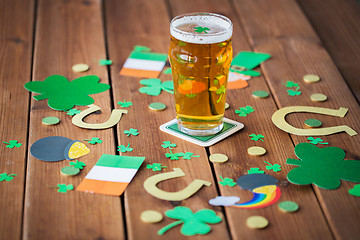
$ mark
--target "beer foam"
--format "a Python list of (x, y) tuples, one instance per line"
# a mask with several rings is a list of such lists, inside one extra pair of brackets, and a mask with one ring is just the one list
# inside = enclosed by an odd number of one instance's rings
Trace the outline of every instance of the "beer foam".
[[(232, 25), (231, 21), (227, 18), (223, 16), (216, 14), (191, 14), (179, 16), (175, 18), (171, 21), (170, 28), (170, 34), (175, 38), (181, 41), (186, 42), (200, 44), (210, 44), (222, 42), (227, 40), (231, 38), (232, 34)], [(195, 27), (200, 27), (211, 29), (205, 31), (208, 33), (201, 33), (195, 32)]]

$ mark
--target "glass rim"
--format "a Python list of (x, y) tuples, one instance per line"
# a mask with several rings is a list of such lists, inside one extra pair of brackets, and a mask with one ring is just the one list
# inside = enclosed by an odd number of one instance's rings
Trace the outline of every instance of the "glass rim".
[(188, 13), (179, 15), (173, 18), (170, 23), (170, 30), (172, 30), (178, 33), (190, 36), (199, 36), (199, 34), (191, 33), (177, 29), (177, 28), (172, 26), (175, 21), (184, 17), (193, 16), (205, 15), (206, 16), (214, 16), (219, 18), (229, 23), (229, 27), (226, 28), (226, 30), (220, 32), (214, 33), (209, 33), (205, 35), (203, 35), (204, 37), (209, 36), (214, 36), (221, 35), (230, 31), (232, 31), (233, 25), (232, 21), (227, 17), (223, 15), (214, 13), (202, 12), (197, 12), (193, 13)]

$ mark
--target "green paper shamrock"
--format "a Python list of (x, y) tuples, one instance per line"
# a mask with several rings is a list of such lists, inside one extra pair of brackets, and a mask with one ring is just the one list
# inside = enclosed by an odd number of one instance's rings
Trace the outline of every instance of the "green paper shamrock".
[(142, 87), (138, 90), (142, 93), (145, 93), (152, 96), (158, 96), (161, 92), (163, 90), (172, 94), (174, 94), (174, 88), (173, 81), (167, 81), (161, 82), (161, 80), (157, 78), (152, 78), (148, 79), (144, 79), (140, 80), (140, 84), (144, 85), (147, 87)]
[(171, 210), (167, 210), (165, 213), (166, 216), (173, 219), (178, 219), (179, 221), (174, 222), (166, 226), (158, 231), (158, 235), (162, 235), (168, 230), (180, 224), (183, 224), (181, 228), (181, 233), (186, 236), (192, 236), (198, 234), (202, 235), (206, 234), (210, 232), (211, 228), (208, 224), (213, 224), (221, 222), (221, 217), (217, 216), (213, 210), (208, 209), (204, 209), (200, 210), (195, 213), (193, 213), (191, 209), (182, 206), (178, 206)]
[(358, 185), (354, 185), (354, 187), (348, 191), (349, 193), (350, 194), (354, 196), (360, 197), (360, 184), (356, 184)]
[(10, 148), (14, 148), (14, 147), (18, 148), (23, 144), (19, 143), (18, 142), (17, 140), (11, 140), (8, 142), (3, 141), (3, 143), (7, 144), (7, 146), (5, 147)]
[(66, 110), (67, 115), (73, 116), (77, 114), (81, 113), (81, 110), (75, 109), (71, 109), (67, 111)]
[(110, 60), (104, 59), (100, 59), (99, 61), (99, 65), (103, 66), (106, 65), (111, 65), (112, 63), (112, 61)]
[(248, 174), (252, 174), (257, 173), (263, 174), (265, 172), (261, 170), (258, 169), (260, 168), (250, 168), (250, 170), (247, 170)]
[(248, 135), (252, 138), (250, 139), (256, 141), (260, 140), (264, 142), (264, 139), (263, 141), (264, 136), (260, 134), (255, 135), (257, 134), (250, 134), (252, 135)]
[(341, 149), (336, 147), (331, 147), (319, 148), (316, 146), (309, 143), (300, 143), (295, 146), (295, 154), (300, 160), (287, 158), (286, 164), (300, 166), (290, 170), (287, 176), (288, 180), (292, 183), (301, 185), (314, 184), (322, 188), (329, 189), (335, 189), (339, 187), (341, 183), (340, 179), (360, 183), (360, 160), (344, 160), (345, 156), (345, 152)]
[(119, 101), (118, 104), (122, 107), (126, 108), (132, 106), (133, 105), (132, 102), (128, 101), (130, 102), (126, 102), (125, 99), (123, 102)]
[(189, 160), (193, 157), (201, 157), (199, 155), (195, 156), (192, 155), (195, 153), (190, 152), (187, 152), (183, 153), (183, 157), (182, 155), (183, 159), (188, 160)]
[(288, 95), (292, 96), (296, 96), (301, 95), (301, 91), (294, 90), (290, 89), (291, 90), (287, 90), (288, 94)]
[(133, 150), (133, 148), (130, 148), (130, 142), (126, 147), (123, 145), (118, 146), (118, 147), (117, 151), (124, 152), (122, 153), (128, 152), (132, 152)]
[(245, 106), (247, 107), (242, 107), (238, 108), (241, 110), (237, 110), (236, 108), (235, 113), (238, 114), (240, 116), (246, 117), (246, 116), (252, 112), (254, 112), (254, 108), (250, 106)]
[(274, 170), (272, 171), (277, 172), (281, 171), (281, 165), (277, 164), (275, 164), (273, 165), (268, 162), (264, 161), (267, 165), (268, 164), (268, 166), (266, 166), (266, 169), (269, 170)]
[(287, 81), (286, 86), (287, 87), (289, 88), (294, 87), (299, 87), (299, 84), (292, 81)]
[(128, 136), (132, 135), (136, 136), (139, 135), (138, 130), (136, 129), (130, 128), (129, 130), (125, 130), (124, 133), (125, 134)]
[(83, 162), (79, 162), (77, 159), (75, 162), (70, 162), (69, 164), (75, 168), (79, 169), (83, 169), (84, 165), (85, 166), (87, 165)]
[(161, 145), (164, 149), (168, 148), (171, 149), (176, 147), (177, 145), (175, 143), (171, 143), (171, 141), (163, 141), (163, 144)]
[(163, 166), (159, 163), (152, 163), (154, 164), (149, 164), (145, 167), (148, 169), (152, 169), (152, 171), (161, 171), (163, 167), (164, 168), (168, 168), (165, 166)]
[(63, 193), (67, 193), (65, 192), (70, 191), (74, 189), (73, 185), (71, 184), (68, 185), (64, 184), (57, 184), (58, 189), (59, 187), (58, 192)]
[(211, 29), (208, 29), (210, 28), (204, 27), (199, 26), (194, 28), (195, 32), (200, 33), (201, 33), (203, 32), (207, 34), (207, 31)]
[(220, 177), (222, 181), (219, 182), (220, 184), (224, 186), (228, 186), (232, 187), (236, 185), (236, 181), (235, 183), (234, 180), (229, 178), (225, 178), (225, 180), (220, 174), (219, 178)]
[(166, 157), (171, 159), (172, 160), (179, 160), (179, 156), (180, 157), (184, 156), (184, 153), (172, 153), (171, 149), (170, 152), (171, 153), (165, 153), (165, 155)]
[(134, 47), (134, 51), (139, 52), (150, 52), (151, 50), (151, 49), (145, 46), (137, 45)]
[(308, 137), (310, 138), (307, 138), (310, 142), (311, 143), (315, 145), (319, 144), (317, 143), (321, 144), (330, 144), (328, 142), (324, 143), (322, 142), (324, 141), (320, 138)]
[(48, 77), (43, 81), (35, 81), (29, 82), (25, 84), (25, 88), (30, 91), (37, 93), (41, 93), (33, 98), (39, 101), (40, 100), (48, 99), (48, 106), (56, 110), (67, 110), (72, 108), (76, 105), (84, 106), (89, 105), (94, 103), (94, 99), (87, 95), (94, 94), (104, 92), (110, 88), (110, 85), (102, 83), (99, 83), (100, 79), (99, 77), (92, 75), (84, 76), (76, 79), (70, 82), (68, 79), (63, 76), (59, 75), (53, 75)]
[(92, 137), (91, 140), (87, 139), (83, 140), (86, 141), (90, 144), (94, 144), (98, 143), (101, 144), (103, 142), (100, 138), (96, 137)]
[(13, 177), (18, 175), (16, 174), (11, 174), (5, 173), (1, 173), (0, 176), (0, 182), (5, 181), (9, 181), (13, 180)]

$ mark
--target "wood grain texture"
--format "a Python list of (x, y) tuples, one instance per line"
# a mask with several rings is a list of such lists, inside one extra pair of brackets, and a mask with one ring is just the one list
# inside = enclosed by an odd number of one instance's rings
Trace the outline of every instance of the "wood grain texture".
[(359, 24), (360, 20), (360, 3), (352, 0), (341, 0), (319, 1), (299, 0), (298, 2), (320, 39), (322, 43), (338, 68), (344, 79), (348, 84), (357, 99), (360, 103), (360, 80), (359, 82), (360, 70), (358, 63), (360, 60), (360, 46), (359, 42), (360, 36), (360, 28)]
[[(237, 90), (228, 90), (227, 101), (231, 106), (225, 113), (226, 117), (244, 123), (245, 128), (236, 134), (211, 147), (209, 153), (223, 153), (229, 157), (229, 162), (222, 164), (214, 164), (217, 176), (228, 177), (236, 181), (238, 177), (246, 174), (251, 167), (257, 167), (278, 179), (282, 194), (280, 201), (289, 200), (297, 202), (301, 207), (301, 211), (291, 214), (285, 214), (278, 210), (277, 204), (263, 209), (249, 210), (226, 207), (226, 212), (233, 239), (332, 239), (331, 232), (321, 211), (315, 195), (310, 186), (305, 186), (300, 188), (290, 184), (286, 180), (286, 174), (291, 168), (285, 164), (287, 157), (294, 157), (293, 146), (288, 134), (278, 130), (271, 122), (271, 116), (277, 109), (276, 104), (272, 96), (265, 99), (258, 99), (251, 96), (252, 92), (258, 90), (270, 91), (263, 76), (248, 81), (249, 87)], [(170, 6), (174, 15), (195, 11), (200, 11), (220, 13), (230, 18), (234, 24), (233, 38), (234, 54), (239, 52), (252, 50), (247, 41), (245, 31), (228, 2), (210, 1), (180, 1), (170, 1)], [(249, 191), (241, 190), (238, 186), (232, 187), (218, 185), (223, 196), (239, 196), (242, 203), (250, 200), (252, 196)], [(261, 215), (268, 219), (270, 223), (269, 227), (260, 231), (249, 229), (246, 225), (246, 219), (253, 215)], [(247, 149), (252, 146), (260, 146), (266, 148), (267, 152), (263, 157), (254, 157), (247, 154)], [(234, 110), (248, 105), (254, 107), (255, 111), (244, 118), (236, 115)], [(276, 173), (266, 170), (264, 161), (281, 164), (283, 171)], [(254, 133), (266, 136), (264, 142), (255, 142), (250, 139), (249, 135)], [(273, 58), (278, 57), (273, 54)]]
[[(34, 11), (35, 1), (0, 1), (0, 105), (0, 128), (1, 142), (0, 149), (1, 153), (0, 158), (0, 173), (17, 174), (17, 176), (9, 182), (4, 181), (0, 183), (0, 239), (21, 239), (23, 208), (27, 141), (29, 94), (24, 91), (23, 85), (31, 79), (32, 50), (34, 19)], [(9, 149), (2, 141), (8, 142), (10, 140), (17, 140), (23, 145), (19, 148)]]
[[(294, 114), (287, 117), (288, 123), (301, 128), (305, 119), (314, 118), (321, 120), (325, 127), (346, 124), (359, 132), (359, 107), (354, 97), (328, 54), (321, 44), (320, 40), (295, 1), (285, 1), (279, 0), (270, 2), (260, 0), (250, 1), (234, 1), (238, 14), (241, 18), (255, 51), (271, 53), (275, 57), (262, 65), (265, 77), (279, 107), (302, 105), (324, 107), (335, 109), (346, 107), (350, 109), (345, 118), (330, 117), (313, 114)], [(326, 190), (314, 187), (323, 210), (336, 238), (341, 239), (355, 239), (360, 230), (356, 226), (360, 218), (360, 214), (356, 210), (359, 206), (358, 199), (346, 193), (355, 184), (343, 181), (341, 187), (335, 190)], [(341, 133), (322, 138), (331, 145), (345, 150), (347, 159), (359, 159), (359, 135), (351, 137), (345, 133)], [(295, 97), (287, 95), (286, 89), (283, 84), (288, 80), (299, 82), (302, 95)], [(309, 100), (310, 94), (319, 92), (326, 94), (329, 98), (325, 103), (314, 103)], [(302, 81), (302, 76), (309, 73), (318, 74), (322, 80), (315, 84), (307, 84)], [(294, 143), (307, 142), (306, 137), (292, 136)]]
[[(185, 238), (180, 233), (180, 226), (171, 229), (162, 236), (157, 236), (157, 231), (175, 221), (166, 217), (160, 224), (145, 224), (140, 219), (140, 215), (143, 210), (153, 209), (163, 213), (177, 205), (186, 206), (195, 211), (205, 208), (211, 208), (216, 210), (217, 214), (223, 215), (222, 210), (213, 208), (206, 202), (211, 198), (218, 195), (205, 149), (171, 136), (158, 130), (160, 125), (175, 118), (174, 103), (173, 95), (163, 92), (158, 96), (150, 96), (142, 94), (138, 91), (141, 85), (137, 82), (142, 78), (137, 78), (117, 75), (123, 64), (135, 45), (144, 45), (150, 47), (154, 52), (167, 53), (170, 40), (169, 31), (169, 25), (170, 19), (163, 1), (137, 1), (135, 5), (134, 1), (117, 1), (105, 1), (105, 9), (109, 55), (114, 63), (111, 67), (111, 76), (113, 87), (114, 102), (126, 100), (135, 104), (129, 108), (129, 112), (118, 126), (118, 134), (119, 144), (125, 144), (130, 143), (134, 151), (125, 155), (145, 156), (147, 158), (125, 193), (125, 205), (128, 234), (128, 239), (159, 239), (164, 238), (181, 239)], [(159, 173), (146, 169), (146, 165), (152, 163), (160, 163), (168, 168), (161, 172), (170, 172), (175, 167), (181, 168), (187, 176), (162, 182), (157, 187), (166, 191), (180, 191), (195, 179), (200, 179), (212, 182), (212, 187), (204, 187), (191, 197), (179, 203), (170, 202), (158, 199), (144, 191), (143, 182), (149, 177)], [(170, 160), (164, 156), (170, 150), (161, 148), (162, 141), (170, 141), (177, 144), (173, 152), (191, 152), (201, 157), (188, 160)], [(192, 239), (229, 239), (229, 234), (226, 225), (225, 217), (221, 224), (212, 225), (211, 234), (203, 236), (193, 236)], [(164, 102), (167, 106), (167, 110), (160, 112), (152, 112), (147, 106), (152, 102)], [(130, 128), (136, 128), (141, 133), (136, 137), (126, 137), (122, 131)], [(160, 80), (172, 80), (170, 75), (162, 75)]]
[[(71, 117), (64, 112), (51, 110), (47, 105), (47, 100), (39, 101), (32, 99), (31, 106), (29, 146), (39, 139), (48, 136), (61, 136), (82, 141), (94, 137), (98, 137), (103, 140), (103, 144), (91, 145), (87, 144), (91, 151), (88, 155), (84, 156), (78, 159), (88, 164), (77, 177), (66, 177), (60, 174), (60, 169), (69, 165), (69, 161), (51, 162), (43, 162), (30, 155), (28, 161), (24, 224), (24, 239), (124, 239), (124, 231), (120, 198), (73, 191), (66, 193), (60, 193), (54, 188), (58, 183), (72, 184), (76, 187), (98, 160), (102, 154), (115, 154), (115, 146), (113, 130), (93, 130), (81, 129), (71, 124)], [(98, 65), (98, 59), (106, 59), (103, 26), (100, 1), (93, 0), (81, 1), (44, 0), (38, 2), (38, 14), (37, 18), (33, 80), (43, 81), (47, 77), (54, 74), (61, 74), (70, 80), (87, 75), (96, 75), (100, 77), (102, 83), (108, 83), (107, 67)], [(95, 98), (95, 104), (102, 108), (102, 113), (87, 117), (85, 121), (99, 123), (105, 121), (109, 117), (111, 110), (109, 91), (91, 96)], [(86, 63), (90, 65), (90, 70), (85, 73), (72, 73), (71, 66), (78, 63)], [(56, 116), (62, 121), (54, 127), (41, 124), (41, 119), (48, 116)], [(76, 107), (81, 110), (87, 107)]]

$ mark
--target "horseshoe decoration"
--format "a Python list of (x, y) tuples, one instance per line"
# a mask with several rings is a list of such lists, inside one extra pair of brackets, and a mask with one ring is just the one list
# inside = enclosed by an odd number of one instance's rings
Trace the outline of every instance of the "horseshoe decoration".
[(146, 179), (143, 185), (146, 191), (153, 196), (163, 200), (174, 201), (181, 201), (188, 198), (197, 192), (203, 185), (210, 187), (212, 183), (204, 180), (196, 179), (192, 182), (186, 187), (182, 190), (177, 192), (170, 192), (164, 191), (155, 186), (160, 182), (169, 179), (185, 176), (185, 173), (179, 168), (174, 168), (172, 172), (164, 173), (155, 175), (150, 177)]
[(330, 127), (315, 129), (304, 129), (296, 128), (286, 122), (285, 117), (287, 114), (299, 112), (306, 112), (322, 114), (331, 116), (344, 117), (349, 109), (341, 107), (337, 110), (333, 109), (316, 107), (304, 106), (288, 106), (290, 107), (285, 107), (278, 110), (272, 115), (272, 120), (275, 125), (282, 130), (289, 133), (301, 136), (321, 136), (328, 135), (341, 132), (346, 132), (348, 135), (353, 136), (357, 134), (353, 129), (346, 125), (342, 125), (338, 126)]
[(82, 120), (90, 114), (95, 112), (101, 109), (101, 108), (93, 104), (91, 104), (88, 109), (87, 109), (76, 115), (72, 118), (72, 123), (77, 126), (82, 128), (91, 129), (103, 129), (110, 128), (117, 124), (120, 120), (123, 113), (126, 114), (129, 112), (127, 110), (119, 109), (113, 109), (111, 114), (109, 118), (106, 122), (100, 123), (86, 123)]

